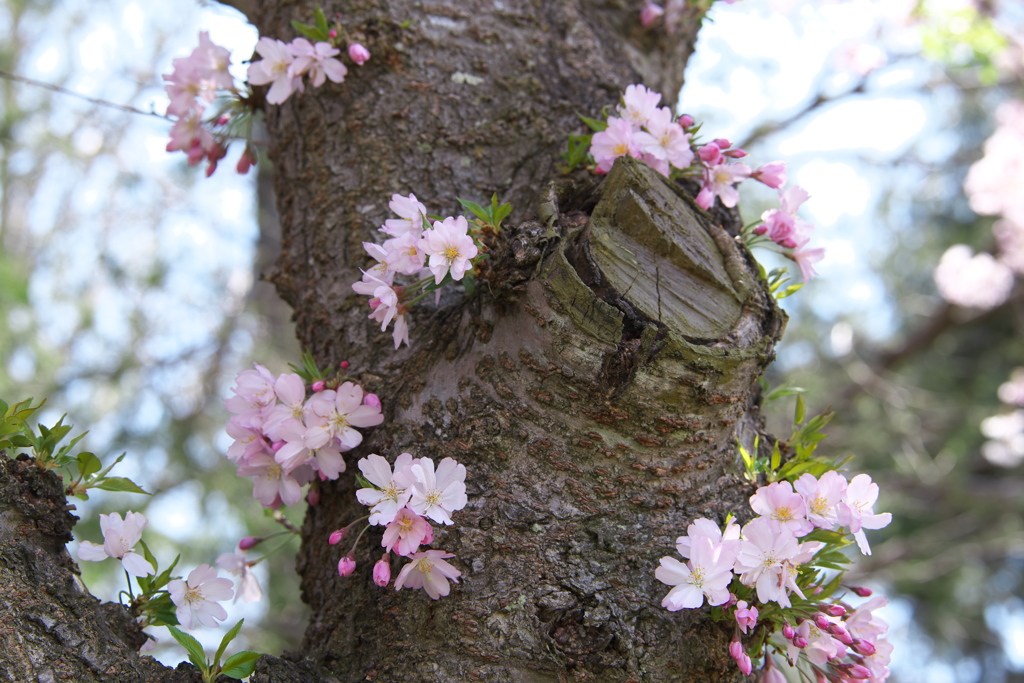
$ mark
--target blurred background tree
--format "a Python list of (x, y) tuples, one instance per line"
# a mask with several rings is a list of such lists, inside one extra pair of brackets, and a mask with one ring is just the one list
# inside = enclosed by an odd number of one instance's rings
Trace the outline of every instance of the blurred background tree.
[[(1024, 681), (1023, 499), (1024, 395), (1021, 290), (1024, 211), (1024, 114), (1020, 106), (1024, 8), (1016, 1), (746, 0), (714, 7), (690, 66), (680, 108), (706, 124), (705, 131), (743, 144), (758, 162), (786, 159), (794, 181), (813, 194), (806, 213), (818, 224), (828, 253), (818, 280), (785, 302), (792, 318), (769, 382), (803, 387), (811, 409), (837, 409), (827, 448), (852, 455), (882, 486), (881, 509), (893, 512), (895, 522), (873, 541), (875, 554), (859, 565), (864, 576), (897, 599), (889, 615), (899, 628), (892, 681)], [(299, 356), (287, 309), (258, 277), (275, 254), (276, 226), (267, 188), (272, 168), (240, 178), (231, 170), (236, 149), (209, 180), (167, 152), (161, 73), (194, 46), (199, 29), (233, 50), (236, 63), (251, 54), (257, 35), (240, 14), (216, 4), (7, 0), (0, 11), (0, 69), (155, 114), (131, 113), (8, 79), (0, 81), (3, 115), (0, 131), (0, 397), (48, 397), (47, 424), (66, 412), (96, 453), (129, 452), (122, 471), (156, 494), (149, 500), (123, 494), (98, 494), (80, 507), (79, 538), (98, 539), (97, 513), (124, 509), (144, 510), (152, 521), (150, 544), (162, 559), (182, 551), (184, 569), (209, 561), (244, 537), (277, 530), (224, 460), (226, 415), (220, 403), (235, 374), (256, 359), (278, 373)], [(291, 565), (292, 547), (260, 566), (265, 600), (231, 616), (247, 616), (246, 647), (274, 653), (295, 645), (303, 632), (303, 614)], [(123, 577), (98, 564), (82, 567), (92, 592), (113, 600)], [(748, 187), (744, 217), (751, 222), (773, 201), (770, 192)], [(776, 405), (780, 433), (792, 405)], [(303, 509), (287, 511), (299, 523)]]

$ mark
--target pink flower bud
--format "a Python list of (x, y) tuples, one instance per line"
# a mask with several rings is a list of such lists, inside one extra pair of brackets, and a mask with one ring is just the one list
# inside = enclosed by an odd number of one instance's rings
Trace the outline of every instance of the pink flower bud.
[(242, 550), (248, 550), (254, 547), (260, 543), (264, 539), (251, 536), (247, 536), (239, 541), (238, 548)]
[(357, 65), (361, 65), (370, 59), (371, 55), (368, 49), (358, 43), (351, 43), (348, 49), (349, 56)]
[(873, 642), (865, 640), (858, 640), (853, 643), (853, 648), (860, 654), (864, 656), (870, 656), (875, 654), (876, 648), (873, 643)]
[(754, 228), (753, 233), (759, 235), (763, 235), (767, 233), (768, 229), (765, 224), (761, 224)]
[(698, 156), (705, 162), (710, 165), (712, 165), (720, 163), (722, 159), (721, 149), (715, 144), (708, 144), (698, 148)]
[(833, 624), (828, 630), (831, 635), (841, 642), (847, 645), (852, 645), (854, 640), (852, 636), (841, 626), (837, 624)]
[(737, 660), (737, 664), (739, 668), (744, 675), (750, 675), (752, 671), (752, 662), (749, 656), (744, 652), (741, 657)]
[(831, 623), (824, 614), (815, 614), (814, 621), (820, 630), (827, 630), (831, 627)]
[(732, 158), (742, 158), (748, 156), (747, 152), (740, 148), (736, 148), (738, 149), (731, 150), (724, 153), (725, 156)]
[(646, 28), (654, 24), (656, 20), (664, 14), (664, 9), (660, 6), (651, 2), (648, 0), (643, 9), (641, 10), (640, 19), (642, 26)]
[(840, 617), (845, 616), (847, 612), (845, 608), (840, 605), (832, 604), (825, 607), (825, 611), (829, 614), (834, 617)]
[(329, 545), (335, 545), (341, 542), (345, 537), (349, 528), (347, 527), (336, 530), (332, 533), (329, 538)]
[(223, 126), (227, 124), (230, 120), (230, 116), (227, 114), (222, 114), (216, 121), (216, 125)]
[(338, 33), (335, 29), (331, 29), (328, 33), (329, 37), (333, 39), (337, 38)]
[(365, 405), (374, 406), (372, 407), (381, 408), (381, 403), (379, 398), (376, 394), (370, 393), (364, 394), (363, 403)]
[(792, 640), (795, 635), (795, 631), (792, 626), (788, 623), (786, 623), (783, 628), (782, 632), (784, 637), (788, 640)]
[(867, 679), (871, 678), (871, 672), (867, 667), (857, 664), (853, 664), (849, 669), (848, 677), (855, 679)]
[(391, 568), (388, 554), (386, 552), (379, 561), (374, 565), (373, 572), (373, 580), (376, 585), (383, 588), (389, 584), (391, 577)]
[(710, 187), (705, 186), (698, 194), (694, 202), (703, 209), (707, 210), (713, 203), (715, 198), (715, 194)]
[(807, 639), (801, 636), (796, 636), (792, 641), (795, 647), (802, 649), (807, 647), (808, 643)]
[(311, 387), (314, 392), (319, 392), (324, 391), (326, 385), (324, 381), (320, 380), (313, 383)]
[(869, 597), (874, 593), (871, 589), (863, 587), (849, 587), (854, 592), (860, 597), (867, 598), (865, 597)]
[(306, 498), (307, 502), (310, 506), (315, 507), (319, 505), (320, 500), (321, 496), (319, 487), (312, 487), (308, 492)]
[(731, 640), (729, 647), (729, 652), (731, 657), (738, 660), (744, 652), (742, 644), (739, 640)]
[(349, 366), (349, 362), (347, 361), (342, 361), (340, 364), (340, 368), (344, 370), (348, 368)]
[(356, 567), (356, 563), (354, 559), (354, 555), (351, 553), (341, 558), (338, 564), (338, 573), (342, 576), (348, 576), (352, 574)]
[(282, 440), (283, 441), (276, 441), (271, 444), (271, 448), (275, 453), (285, 446), (286, 442)]
[(687, 128), (691, 127), (694, 123), (694, 119), (689, 115), (685, 114), (679, 117), (678, 122), (683, 128)]
[(728, 149), (731, 145), (731, 143), (728, 139), (720, 138), (713, 140), (714, 144), (722, 150)]
[(236, 171), (241, 175), (247, 174), (251, 167), (255, 164), (256, 160), (246, 151), (242, 153), (236, 166)]
[(786, 677), (776, 668), (770, 665), (771, 657), (767, 658), (765, 667), (762, 671), (761, 683), (788, 683)]

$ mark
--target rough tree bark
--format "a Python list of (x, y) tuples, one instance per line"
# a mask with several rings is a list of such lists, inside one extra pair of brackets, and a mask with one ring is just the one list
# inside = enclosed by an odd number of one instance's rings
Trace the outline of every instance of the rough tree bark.
[[(433, 602), (421, 591), (378, 590), (368, 579), (380, 533), (368, 535), (355, 576), (337, 576), (340, 547), (326, 544), (329, 533), (361, 515), (350, 474), (321, 487), (320, 503), (306, 517), (298, 568), (312, 615), (301, 651), (288, 659), (263, 658), (252, 680), (571, 682), (733, 681), (739, 674), (725, 651), (732, 632), (695, 611), (668, 614), (659, 604), (667, 589), (653, 578), (654, 567), (693, 518), (739, 511), (753, 490), (737, 476), (736, 439), (749, 444), (760, 427), (755, 382), (771, 359), (784, 322), (746, 250), (734, 240), (735, 215), (697, 210), (686, 190), (632, 160), (621, 161), (605, 179), (560, 176), (555, 163), (580, 114), (595, 115), (630, 83), (643, 82), (674, 99), (700, 23), (694, 14), (674, 36), (640, 30), (639, 4), (628, 0), (354, 0), (324, 4), (375, 56), (339, 86), (329, 84), (266, 111), (283, 239), (281, 256), (269, 277), (294, 309), (300, 341), (324, 367), (346, 359), (359, 382), (382, 398), (387, 419), (348, 460), (369, 454), (453, 457), (467, 465), (469, 502), (452, 527), (438, 530), (435, 546), (455, 553), (464, 578), (448, 597)], [(388, 216), (387, 201), (395, 193), (415, 193), (433, 214), (456, 214), (458, 197), (481, 202), (495, 191), (516, 209), (473, 298), (447, 294), (441, 305), (414, 313), (410, 347), (393, 352), (390, 337), (366, 320), (366, 302), (349, 288), (367, 264), (362, 246)], [(289, 20), (308, 21), (312, 3), (264, 0), (251, 16), (263, 35), (290, 37)], [(62, 528), (40, 542), (63, 542)]]

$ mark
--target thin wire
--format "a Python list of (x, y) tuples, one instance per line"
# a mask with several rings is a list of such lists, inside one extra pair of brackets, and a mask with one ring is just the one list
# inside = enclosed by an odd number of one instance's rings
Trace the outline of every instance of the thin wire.
[(62, 87), (54, 84), (39, 81), (2, 70), (0, 70), (0, 78), (6, 79), (31, 85), (80, 99), (98, 105), (116, 109), (130, 113), (155, 117), (164, 120), (169, 120), (167, 116), (151, 111), (145, 111), (129, 105), (120, 104), (88, 96)]

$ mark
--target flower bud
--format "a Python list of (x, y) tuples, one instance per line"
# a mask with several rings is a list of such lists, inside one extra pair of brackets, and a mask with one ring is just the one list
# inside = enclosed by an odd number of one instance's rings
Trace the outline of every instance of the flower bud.
[(874, 593), (871, 589), (863, 587), (851, 587), (849, 588), (859, 596), (863, 598), (869, 597)]
[(814, 621), (818, 628), (822, 630), (827, 630), (831, 627), (831, 623), (825, 615), (819, 613), (814, 617)]
[(716, 144), (708, 144), (698, 148), (698, 155), (702, 160), (708, 164), (716, 164), (720, 162), (722, 158), (721, 150)]
[(763, 223), (754, 228), (753, 233), (759, 235), (763, 235), (767, 233), (768, 229), (766, 225)]
[(645, 5), (640, 14), (640, 20), (643, 27), (647, 28), (654, 24), (655, 21), (664, 14), (664, 9), (660, 6), (649, 1)]
[(332, 533), (329, 538), (329, 545), (335, 545), (341, 542), (345, 537), (349, 528), (347, 527), (336, 530)]
[(744, 652), (738, 660), (737, 658), (737, 664), (739, 668), (744, 675), (750, 675), (752, 671), (752, 662), (749, 656)]
[(244, 151), (237, 162), (236, 170), (239, 174), (243, 175), (247, 174), (250, 169), (256, 162), (255, 158), (250, 155), (248, 151)]
[(391, 577), (391, 569), (389, 556), (386, 552), (379, 561), (374, 565), (373, 572), (373, 580), (376, 585), (380, 587), (386, 587), (390, 581)]
[(369, 50), (359, 43), (351, 43), (348, 49), (349, 56), (357, 65), (361, 65), (370, 59), (371, 54), (370, 54)]
[(731, 657), (738, 660), (740, 656), (744, 653), (743, 646), (739, 640), (731, 640), (729, 647), (729, 652)]
[(683, 128), (687, 128), (691, 127), (694, 123), (694, 119), (689, 115), (685, 114), (679, 117), (678, 122)]
[(728, 149), (731, 145), (731, 143), (728, 139), (720, 138), (713, 140), (714, 144), (722, 150)]
[(348, 368), (349, 366), (349, 362), (347, 361), (341, 361), (341, 362), (339, 366), (343, 370)]
[(376, 394), (370, 393), (366, 393), (363, 398), (363, 404), (375, 407), (379, 409), (381, 408), (381, 403), (379, 398)]
[(331, 29), (328, 33), (329, 37), (333, 39), (337, 38), (338, 34), (336, 30), (335, 29)]
[(848, 677), (855, 679), (867, 679), (871, 678), (871, 672), (866, 666), (855, 664), (848, 669)]
[(271, 448), (275, 453), (285, 446), (286, 441), (281, 440), (280, 441), (276, 441), (271, 444)]
[(725, 156), (736, 159), (742, 158), (748, 156), (747, 152), (740, 148), (736, 148), (736, 149), (725, 152), (724, 153)]
[(783, 628), (782, 632), (784, 637), (788, 640), (793, 640), (795, 635), (795, 631), (792, 626), (788, 623), (786, 623)]
[(326, 384), (322, 379), (313, 383), (311, 387), (314, 392), (321, 392), (325, 390)]
[(352, 574), (356, 567), (356, 563), (354, 559), (354, 555), (351, 553), (343, 557), (342, 557), (338, 564), (338, 573), (342, 576), (348, 576)]
[(808, 643), (805, 637), (800, 636), (796, 636), (792, 641), (795, 647), (802, 649), (807, 647)]
[(875, 654), (876, 648), (872, 642), (867, 640), (858, 640), (853, 643), (853, 649), (863, 656), (870, 656)]
[(251, 536), (247, 536), (240, 540), (237, 547), (241, 550), (247, 550), (251, 549), (260, 543), (264, 539), (260, 538)]
[(824, 611), (830, 615), (834, 617), (840, 617), (845, 616), (847, 612), (845, 608), (840, 605), (833, 604), (825, 607)]
[(312, 487), (308, 492), (306, 498), (307, 502), (310, 506), (315, 507), (319, 505), (321, 495), (319, 487)]

